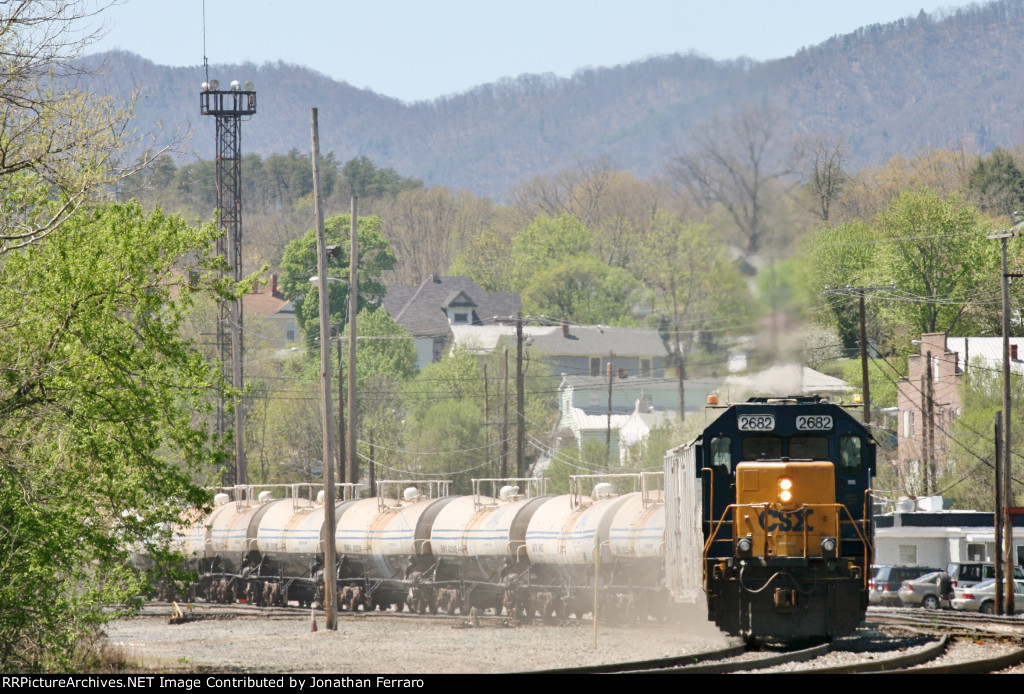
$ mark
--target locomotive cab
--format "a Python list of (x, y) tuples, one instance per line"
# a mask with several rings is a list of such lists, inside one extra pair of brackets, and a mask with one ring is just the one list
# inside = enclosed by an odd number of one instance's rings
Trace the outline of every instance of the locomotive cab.
[(725, 632), (750, 638), (780, 638), (829, 637), (855, 630), (867, 608), (867, 568), (871, 563), (870, 477), (874, 469), (874, 444), (866, 428), (841, 407), (815, 398), (791, 398), (783, 400), (756, 399), (727, 408), (684, 453), (693, 463), (693, 474), (701, 479), (698, 494), (703, 535), (703, 590), (707, 597), (709, 617)]

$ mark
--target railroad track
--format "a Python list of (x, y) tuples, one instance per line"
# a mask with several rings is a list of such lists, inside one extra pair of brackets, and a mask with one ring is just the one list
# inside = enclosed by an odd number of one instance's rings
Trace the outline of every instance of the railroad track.
[[(310, 608), (294, 606), (259, 606), (241, 603), (227, 604), (196, 602), (171, 603), (154, 601), (146, 604), (138, 616), (166, 617), (173, 623), (205, 620), (238, 619), (293, 620), (312, 617)], [(385, 611), (337, 611), (338, 621), (376, 619), (413, 620), (446, 624), (456, 628), (460, 625), (471, 622), (475, 626), (507, 626), (510, 621), (509, 616), (488, 614), (466, 615), (432, 613), (425, 613)], [(314, 608), (312, 613), (322, 626), (326, 616), (323, 608)]]
[(970, 626), (970, 633), (958, 633), (964, 625), (959, 621), (951, 620), (943, 626), (937, 618), (925, 619), (928, 634), (921, 633), (920, 620), (909, 614), (877, 619), (877, 623), (887, 622), (886, 632), (868, 628), (861, 629), (856, 635), (808, 647), (798, 648), (779, 647), (757, 650), (741, 646), (696, 655), (590, 667), (544, 671), (545, 673), (716, 674), (755, 672), (760, 673), (783, 672), (789, 674), (816, 673), (842, 674), (863, 673), (977, 674), (1001, 671), (1024, 663), (1024, 639), (1020, 636), (985, 628), (980, 619)]
[[(765, 646), (753, 651), (740, 644), (718, 651), (641, 661), (567, 669), (538, 671), (545, 673), (651, 673), (700, 674), (749, 672), (828, 673), (880, 672), (963, 673), (995, 672), (1024, 663), (1024, 619), (1017, 617), (997, 617), (946, 611), (905, 610), (873, 611), (868, 614), (866, 626), (853, 636), (804, 648)], [(189, 621), (228, 619), (296, 620), (309, 617), (310, 609), (298, 607), (264, 607), (242, 604), (227, 605), (200, 603), (148, 603), (140, 614)], [(474, 624), (468, 616), (457, 615), (385, 612), (338, 612), (339, 621), (408, 620), (457, 628), (464, 626), (497, 627), (509, 626), (508, 616), (480, 615)], [(319, 609), (316, 614), (322, 628), (324, 615)]]

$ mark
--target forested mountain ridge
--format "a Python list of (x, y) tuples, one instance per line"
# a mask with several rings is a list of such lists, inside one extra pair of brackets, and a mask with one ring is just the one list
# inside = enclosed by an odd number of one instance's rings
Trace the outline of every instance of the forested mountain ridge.
[[(340, 162), (359, 154), (427, 183), (497, 195), (529, 177), (571, 168), (577, 160), (609, 154), (618, 167), (644, 176), (662, 169), (672, 148), (685, 142), (691, 128), (741, 103), (768, 102), (784, 109), (786, 136), (829, 134), (845, 135), (855, 164), (876, 163), (898, 152), (910, 153), (923, 147), (964, 147), (980, 151), (1024, 141), (1024, 120), (1016, 115), (1024, 104), (1024, 74), (1017, 68), (1024, 60), (1024, 0), (1003, 0), (934, 16), (920, 15), (884, 25), (871, 25), (776, 61), (715, 61), (695, 55), (674, 55), (651, 58), (622, 66), (581, 70), (567, 80), (550, 75), (522, 75), (426, 102), (409, 104), (340, 82), (308, 69), (282, 63), (211, 66), (210, 77), (255, 81), (260, 112), (243, 127), (243, 151), (266, 155), (309, 148), (309, 109), (319, 107), (322, 151), (333, 151)], [(106, 60), (104, 85), (136, 85), (141, 93), (132, 127), (147, 133), (164, 123), (164, 137), (191, 127), (194, 136), (186, 149), (208, 160), (214, 153), (214, 122), (199, 115), (198, 93), (206, 72), (201, 68), (163, 68), (130, 53), (114, 52), (91, 58)]]

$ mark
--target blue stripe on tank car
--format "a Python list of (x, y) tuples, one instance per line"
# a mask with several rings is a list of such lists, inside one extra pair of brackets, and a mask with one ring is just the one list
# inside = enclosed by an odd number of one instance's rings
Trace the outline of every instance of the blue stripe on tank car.
[(544, 531), (528, 532), (526, 536), (526, 540), (558, 539), (562, 538), (571, 539), (591, 539), (595, 537), (596, 532), (592, 530), (588, 531), (577, 531), (567, 534), (555, 531)]
[(490, 534), (476, 533), (469, 533), (465, 535), (432, 535), (431, 539), (435, 541), (447, 541), (465, 539), (468, 541), (473, 541), (492, 540), (505, 541), (510, 539), (507, 533)]

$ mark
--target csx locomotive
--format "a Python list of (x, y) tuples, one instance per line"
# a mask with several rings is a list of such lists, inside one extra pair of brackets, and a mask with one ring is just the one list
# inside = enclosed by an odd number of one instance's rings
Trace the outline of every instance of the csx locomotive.
[[(668, 452), (666, 463), (666, 488), (669, 492), (667, 525), (680, 528), (679, 539), (669, 538), (671, 582), (677, 593), (706, 594), (708, 615), (724, 632), (748, 638), (780, 638), (829, 637), (853, 631), (863, 619), (868, 603), (867, 585), (873, 553), (870, 481), (875, 469), (875, 444), (867, 428), (839, 406), (812, 396), (780, 399), (757, 398), (725, 408), (695, 441)], [(697, 541), (686, 544), (688, 529)], [(699, 562), (687, 561), (685, 554), (699, 557)]]

